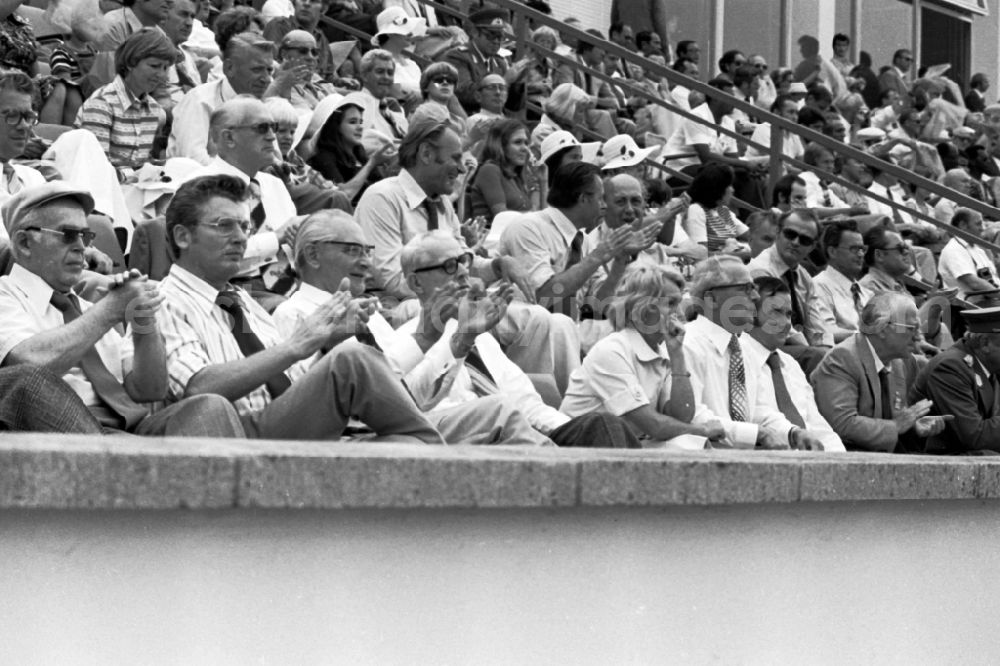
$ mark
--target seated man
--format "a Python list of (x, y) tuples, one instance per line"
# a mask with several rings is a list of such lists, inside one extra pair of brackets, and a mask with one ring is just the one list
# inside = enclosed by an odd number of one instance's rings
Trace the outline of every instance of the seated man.
[(744, 336), (749, 352), (746, 363), (757, 363), (761, 373), (770, 373), (774, 385), (776, 406), (789, 421), (800, 427), (806, 428), (820, 440), (824, 451), (843, 451), (844, 447), (840, 439), (820, 413), (817, 407), (814, 393), (804, 372), (796, 361), (780, 349), (791, 327), (792, 310), (790, 293), (787, 284), (778, 278), (765, 276), (754, 279), (758, 296), (755, 303), (754, 327)]
[(485, 138), (491, 125), (497, 120), (505, 118), (504, 105), (508, 95), (508, 87), (502, 75), (490, 73), (483, 77), (476, 85), (474, 91), (474, 97), (479, 106), (479, 111), (469, 116), (467, 124), (469, 131), (468, 143), (471, 145)]
[[(182, 401), (151, 415), (149, 403), (163, 401), (168, 390), (163, 338), (159, 327), (164, 316), (157, 314), (163, 299), (157, 284), (134, 272), (115, 275), (106, 296), (92, 305), (71, 291), (79, 281), (84, 267), (83, 249), (94, 238), (85, 220), (94, 203), (90, 195), (58, 180), (35, 187), (25, 188), (9, 199), (0, 210), (10, 238), (15, 264), (10, 274), (0, 279), (0, 354), (3, 365), (32, 364), (60, 373), (103, 427), (146, 435), (172, 435), (241, 437), (245, 434), (233, 407), (218, 395), (207, 394)], [(128, 333), (124, 338), (117, 328), (128, 323)]]
[[(331, 84), (324, 82), (317, 72), (319, 50), (314, 36), (303, 30), (291, 30), (280, 39), (277, 51), (277, 61), (281, 68), (276, 73), (273, 90), (275, 94), (291, 101), (294, 107), (302, 111), (313, 111), (321, 99), (337, 92)], [(313, 6), (312, 2), (303, 4), (308, 7)]]
[(272, 298), (274, 294), (283, 294), (292, 285), (286, 274), (288, 262), (282, 246), (289, 247), (297, 223), (296, 208), (286, 187), (280, 179), (261, 170), (273, 164), (278, 157), (275, 150), (275, 125), (272, 115), (263, 102), (248, 96), (240, 96), (221, 105), (211, 114), (210, 125), (211, 139), (218, 152), (204, 167), (191, 173), (191, 178), (222, 174), (234, 176), (248, 186), (256, 200), (250, 212), (252, 224), (240, 273), (235, 280), (243, 283), (270, 311), (281, 300)]
[[(284, 44), (288, 33), (298, 31), (312, 38), (314, 53), (307, 54), (315, 60), (314, 70), (320, 80), (327, 81), (336, 75), (327, 37), (319, 27), (320, 18), (329, 6), (329, 0), (318, 0), (314, 2), (295, 2), (295, 13), (291, 16), (277, 18), (267, 21), (264, 31), (264, 37), (272, 42)], [(308, 55), (300, 51), (302, 56)]]
[(925, 453), (976, 455), (1000, 453), (1000, 385), (997, 380), (997, 373), (1000, 369), (1000, 308), (993, 307), (966, 311), (962, 313), (968, 327), (964, 338), (949, 349), (931, 360), (918, 376), (911, 392), (918, 398), (933, 401), (932, 413), (949, 419), (944, 430), (928, 438)]
[(393, 95), (395, 68), (395, 62), (391, 53), (383, 49), (374, 48), (365, 53), (360, 62), (359, 78), (363, 89), (350, 95), (362, 110), (362, 144), (368, 154), (376, 153), (387, 141), (397, 145), (406, 136), (409, 126), (409, 122), (402, 108)]
[(833, 323), (831, 331), (835, 343), (841, 342), (857, 332), (859, 313), (873, 293), (858, 282), (864, 267), (865, 246), (862, 236), (857, 230), (857, 224), (851, 220), (834, 220), (823, 227), (822, 244), (827, 262), (826, 268), (813, 278), (817, 298), (827, 321), (832, 315)]
[[(939, 272), (945, 287), (958, 289), (957, 297), (964, 299), (968, 293), (995, 289), (1000, 286), (1000, 281), (994, 261), (986, 250), (955, 235), (951, 239), (942, 250), (939, 259)], [(983, 237), (983, 219), (981, 214), (966, 208), (958, 208), (950, 221), (953, 226), (979, 238)]]
[[(381, 354), (369, 346), (347, 341), (368, 314), (362, 307), (349, 307), (349, 294), (334, 295), (313, 314), (301, 321), (287, 340), (280, 335), (271, 317), (243, 290), (229, 283), (240, 271), (247, 241), (246, 230), (251, 226), (247, 186), (237, 177), (217, 174), (188, 181), (179, 188), (166, 211), (167, 237), (177, 258), (162, 286), (166, 313), (163, 328), (166, 349), (170, 401), (205, 393), (218, 393), (234, 403), (250, 437), (297, 439), (338, 439), (352, 416), (358, 417), (381, 437), (430, 443), (443, 443), (439, 435), (422, 415)], [(323, 357), (308, 370), (300, 362), (323, 350)]]
[[(372, 282), (373, 292), (380, 297), (383, 307), (394, 310), (393, 318), (401, 322), (412, 318), (418, 303), (402, 272), (400, 258), (404, 245), (417, 235), (438, 228), (445, 229), (460, 239), (463, 230), (449, 198), (460, 175), (465, 171), (460, 137), (444, 124), (422, 120), (411, 127), (399, 149), (401, 170), (398, 176), (384, 179), (366, 189), (357, 206), (356, 217), (370, 243), (374, 246), (373, 259), (375, 274)], [(570, 373), (579, 363), (579, 342), (573, 321), (549, 313), (537, 305), (515, 303), (508, 308), (505, 317), (492, 332), (511, 359), (527, 373), (554, 374), (559, 390), (564, 390)], [(470, 272), (488, 284), (502, 278), (519, 286), (533, 298), (522, 263), (509, 256), (491, 258), (475, 257)]]
[(911, 351), (919, 335), (917, 308), (907, 295), (888, 292), (876, 294), (862, 310), (858, 333), (835, 346), (821, 362), (810, 377), (815, 393), (824, 397), (818, 402), (819, 410), (850, 450), (910, 453), (924, 451), (924, 438), (940, 433), (946, 422), (942, 416), (927, 416), (932, 406), (931, 400), (921, 400), (909, 405), (906, 390), (917, 375), (917, 365)]
[(725, 430), (725, 443), (736, 448), (798, 449), (820, 449), (823, 445), (812, 433), (791, 423), (777, 408), (771, 375), (761, 372), (761, 365), (745, 361), (751, 351), (742, 333), (752, 327), (756, 290), (748, 269), (737, 257), (730, 255), (715, 255), (696, 265), (689, 292), (699, 316), (685, 328), (684, 350), (691, 376), (693, 396), (697, 406), (694, 422), (702, 424), (718, 420)]

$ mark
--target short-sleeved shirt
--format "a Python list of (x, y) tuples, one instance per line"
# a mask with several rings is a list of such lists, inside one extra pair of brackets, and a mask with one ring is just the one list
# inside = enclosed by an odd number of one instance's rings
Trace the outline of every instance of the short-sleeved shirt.
[[(161, 292), (165, 298), (160, 322), (166, 348), (168, 379), (168, 397), (172, 402), (182, 399), (189, 383), (196, 374), (208, 366), (245, 359), (233, 335), (230, 317), (215, 303), (219, 293), (217, 289), (175, 263), (161, 285)], [(243, 290), (229, 285), (240, 297), (248, 325), (266, 348), (280, 344), (283, 339), (269, 314)], [(254, 413), (267, 406), (272, 398), (264, 384), (232, 402), (240, 414)], [(293, 381), (303, 374), (304, 368), (297, 364), (290, 367), (285, 374)]]
[(112, 165), (118, 168), (138, 169), (150, 159), (154, 140), (158, 129), (165, 120), (165, 113), (158, 103), (147, 93), (138, 98), (126, 86), (122, 76), (118, 74), (112, 82), (96, 90), (80, 107), (76, 120), (76, 127), (91, 131), (100, 143)]
[(525, 215), (513, 221), (502, 233), (498, 249), (500, 255), (517, 257), (529, 272), (529, 281), (535, 292), (555, 275), (564, 271), (568, 262), (570, 247), (578, 230), (568, 218), (558, 209), (550, 207), (541, 211)]
[(968, 291), (959, 278), (968, 275), (978, 276), (1000, 285), (995, 265), (985, 250), (978, 246), (972, 245), (958, 238), (952, 238), (942, 250), (939, 259), (939, 272), (945, 287), (958, 289), (958, 298), (965, 298)]
[[(708, 125), (689, 119), (684, 121), (672, 134), (660, 153), (664, 158), (674, 155), (695, 153), (694, 145), (708, 145), (711, 152), (721, 155), (735, 153), (738, 149), (734, 138), (724, 135), (715, 129), (717, 125), (735, 132), (735, 123), (731, 117), (725, 115), (718, 124), (707, 104), (704, 103), (692, 109), (691, 113), (707, 121)], [(696, 156), (684, 157), (667, 160), (666, 164), (676, 170), (687, 166), (700, 164), (700, 159)]]
[(652, 405), (660, 413), (669, 399), (671, 386), (669, 353), (662, 341), (656, 350), (652, 349), (634, 328), (628, 327), (604, 338), (595, 344), (583, 361), (580, 367), (573, 371), (560, 410), (569, 416), (574, 417), (597, 411), (621, 416), (646, 405)]
[(213, 111), (227, 101), (235, 98), (237, 94), (225, 77), (196, 86), (186, 93), (173, 109), (173, 120), (167, 150), (167, 157), (188, 157), (206, 165), (210, 159), (209, 119)]
[[(0, 363), (19, 344), (40, 333), (56, 329), (65, 324), (63, 313), (54, 307), (50, 302), (54, 290), (39, 276), (15, 263), (9, 275), (0, 278), (0, 311), (4, 312), (0, 320)], [(112, 328), (100, 338), (94, 346), (107, 369), (120, 383), (123, 379), (123, 361), (131, 358), (130, 347), (116, 329)], [(98, 405), (100, 401), (91, 384), (78, 366), (74, 366), (62, 378), (77, 393), (86, 405)], [(85, 312), (93, 305), (82, 299), (78, 299), (81, 311)]]
[(481, 165), (478, 170), (469, 192), (472, 205), (472, 214), (476, 216), (483, 215), (492, 220), (493, 215), (492, 205), (502, 201), (507, 211), (528, 212), (531, 208), (530, 185), (524, 178), (505, 173), (499, 165), (492, 161), (488, 161)]

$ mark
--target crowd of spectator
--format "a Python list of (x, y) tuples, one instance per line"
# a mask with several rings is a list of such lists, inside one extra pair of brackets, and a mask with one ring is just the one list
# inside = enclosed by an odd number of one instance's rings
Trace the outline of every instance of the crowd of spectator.
[[(541, 24), (514, 36), (509, 11), (479, 0), (455, 2), (461, 17), (411, 0), (268, 0), (259, 7), (189, 0), (127, 0), (120, 6), (68, 3), (64, 40), (39, 46), (13, 1), (0, 31), (0, 141), (3, 262), (0, 284), (0, 417), (7, 429), (215, 436), (668, 449), (743, 448), (981, 454), (1000, 450), (1000, 282), (993, 254), (975, 241), (996, 239), (1000, 223), (897, 177), (895, 165), (990, 206), (1000, 197), (1000, 104), (988, 103), (989, 77), (976, 73), (966, 94), (939, 68), (912, 76), (913, 58), (904, 48), (878, 73), (866, 53), (852, 64), (849, 38), (838, 33), (829, 59), (812, 36), (799, 39), (802, 63), (770, 72), (765, 57), (728, 49), (715, 65), (702, 61), (700, 44), (652, 31), (642, 3), (614, 2), (608, 40), (634, 56), (624, 59), (597, 29), (565, 34)], [(792, 124), (772, 128), (765, 110)]]

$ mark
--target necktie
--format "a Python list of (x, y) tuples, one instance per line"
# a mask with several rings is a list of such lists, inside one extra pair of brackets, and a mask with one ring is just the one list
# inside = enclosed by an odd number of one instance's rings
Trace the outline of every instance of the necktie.
[(832, 200), (830, 190), (827, 188), (829, 187), (828, 183), (821, 181), (821, 185), (823, 192), (824, 202), (824, 206), (828, 208), (832, 208)]
[(427, 216), (427, 230), (430, 231), (435, 230), (439, 228), (439, 219), (437, 207), (437, 201), (428, 197), (425, 198), (423, 203)]
[(175, 68), (178, 80), (178, 85), (185, 91), (189, 90), (197, 85), (198, 85), (202, 82), (194, 78), (188, 68), (186, 62), (183, 58), (176, 63)]
[(861, 288), (859, 282), (852, 282), (850, 290), (851, 292), (855, 309), (860, 313), (863, 306), (861, 302)]
[(393, 113), (393, 107), (398, 107), (398, 103), (395, 99), (389, 98), (383, 98), (379, 103), (379, 107), (380, 113), (386, 121), (392, 131), (395, 138), (402, 139), (404, 134), (401, 130)]
[(890, 385), (889, 368), (883, 367), (879, 372), (879, 377), (881, 393), (882, 409), (882, 418), (888, 420), (893, 419), (892, 393)]
[[(263, 350), (264, 345), (248, 324), (240, 296), (236, 291), (229, 289), (219, 293), (216, 300), (216, 304), (233, 319), (232, 333), (241, 352), (247, 357)], [(282, 372), (272, 377), (264, 383), (272, 398), (278, 398), (290, 385), (290, 379)]]
[(788, 269), (784, 276), (790, 292), (790, 297), (792, 309), (792, 326), (803, 326), (804, 320), (796, 288), (797, 280), (795, 269)]
[[(553, 312), (563, 314), (576, 321), (579, 314), (579, 309), (574, 293), (555, 297), (555, 304), (552, 310)], [(578, 229), (570, 245), (564, 270), (567, 270), (578, 264), (581, 259), (584, 236), (584, 231)]]
[(801, 428), (805, 428), (805, 424), (801, 415), (795, 406), (788, 390), (781, 368), (781, 361), (776, 352), (771, 352), (767, 360), (767, 364), (770, 368), (773, 382), (776, 400), (779, 409), (786, 418), (795, 425)]
[(987, 418), (991, 418), (1000, 413), (1000, 396), (1000, 381), (998, 381), (997, 373), (991, 373), (989, 376), (989, 382), (994, 395), (989, 409), (989, 413), (985, 415)]
[(571, 242), (567, 256), (567, 261), (564, 270), (567, 270), (576, 265), (581, 259), (582, 247), (584, 239), (584, 234), (583, 230), (577, 230), (576, 234)]
[(251, 210), (251, 220), (254, 226), (255, 231), (259, 230), (263, 224), (266, 218), (266, 214), (263, 208), (261, 191), (259, 182), (255, 179), (251, 179), (249, 185), (251, 196), (251, 203), (256, 201)]
[(473, 384), (473, 388), (480, 397), (497, 394), (499, 390), (493, 377), (478, 352), (473, 347), (465, 358), (465, 364)]
[(2, 168), (5, 188), (8, 194), (13, 195), (17, 193), (23, 189), (23, 183), (11, 164), (5, 161)]
[[(107, 369), (94, 346), (91, 346), (81, 359), (78, 365), (100, 399), (123, 420), (126, 429), (133, 429), (147, 414), (147, 410), (132, 400), (126, 392), (121, 382)], [(62, 312), (65, 323), (69, 323), (81, 315), (81, 310), (75, 294), (67, 293), (53, 292), (50, 301), (55, 308)]]
[(730, 418), (734, 421), (747, 421), (747, 398), (745, 372), (741, 348), (738, 337), (733, 334), (728, 345), (729, 361), (728, 385), (729, 391), (729, 406)]

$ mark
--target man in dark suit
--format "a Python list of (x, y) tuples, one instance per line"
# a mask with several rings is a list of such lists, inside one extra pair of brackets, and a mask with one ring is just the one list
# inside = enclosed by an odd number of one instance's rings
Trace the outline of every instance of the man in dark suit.
[(901, 99), (905, 100), (909, 99), (909, 87), (904, 78), (912, 67), (913, 59), (912, 52), (906, 49), (900, 49), (895, 52), (893, 58), (893, 65), (880, 74), (878, 78), (879, 84), (881, 91), (892, 90), (896, 90)]
[(921, 371), (913, 388), (913, 396), (934, 400), (933, 413), (954, 416), (944, 431), (928, 439), (926, 451), (930, 453), (979, 455), (988, 454), (1000, 454), (1000, 384), (996, 373), (1000, 370), (1000, 306), (961, 312), (968, 328), (965, 337), (943, 353), (936, 357)]
[(498, 53), (507, 35), (508, 14), (505, 9), (487, 8), (470, 13), (468, 20), (471, 25), (470, 42), (448, 50), (441, 59), (450, 63), (458, 70), (459, 80), (454, 93), (467, 113), (472, 114), (480, 109), (475, 99), (475, 88), (485, 75), (493, 73), (503, 76), (509, 88), (506, 106), (508, 110), (517, 111), (523, 108), (527, 66), (512, 66), (508, 58)]
[(916, 307), (908, 295), (885, 291), (874, 296), (861, 312), (858, 332), (833, 348), (814, 371), (811, 378), (820, 412), (842, 439), (847, 449), (905, 453), (922, 451), (924, 438), (940, 433), (944, 429), (945, 419), (941, 416), (927, 416), (932, 406), (931, 400), (922, 400), (911, 405), (907, 403), (907, 388), (917, 373), (917, 365), (912, 353), (913, 345), (919, 337), (919, 323)]
[(980, 72), (973, 75), (970, 81), (970, 89), (964, 97), (965, 104), (969, 112), (983, 112), (986, 106), (985, 93), (989, 87), (989, 81), (985, 74)]

